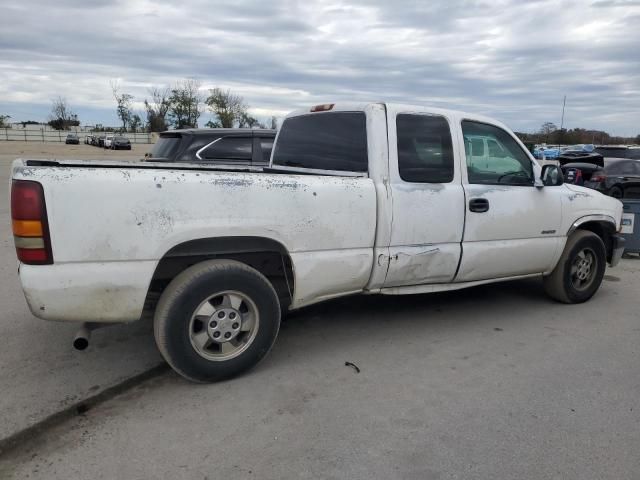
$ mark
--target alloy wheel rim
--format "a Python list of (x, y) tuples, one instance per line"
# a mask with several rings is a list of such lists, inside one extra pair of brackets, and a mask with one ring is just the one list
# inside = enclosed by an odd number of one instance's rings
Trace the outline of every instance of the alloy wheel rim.
[(572, 286), (578, 290), (585, 290), (590, 287), (595, 277), (597, 266), (597, 262), (595, 252), (589, 248), (584, 248), (577, 253), (572, 263), (570, 273)]
[(251, 298), (241, 292), (229, 290), (218, 292), (209, 296), (194, 310), (189, 323), (189, 339), (194, 350), (202, 357), (211, 361), (225, 361), (236, 357), (245, 351), (254, 341), (258, 330), (259, 318), (257, 307)]

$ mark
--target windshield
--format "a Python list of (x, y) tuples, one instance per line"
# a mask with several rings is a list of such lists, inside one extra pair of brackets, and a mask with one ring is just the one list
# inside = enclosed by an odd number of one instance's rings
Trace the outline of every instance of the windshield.
[(177, 135), (169, 135), (167, 136), (160, 136), (152, 149), (151, 158), (172, 158), (177, 151), (181, 141), (181, 136)]
[(114, 138), (115, 140), (120, 141), (128, 141), (128, 137), (118, 136)]

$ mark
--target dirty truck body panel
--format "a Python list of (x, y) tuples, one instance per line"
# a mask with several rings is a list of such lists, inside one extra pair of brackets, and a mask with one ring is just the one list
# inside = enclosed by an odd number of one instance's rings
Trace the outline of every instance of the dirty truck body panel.
[(29, 303), (37, 315), (46, 318), (85, 321), (99, 316), (101, 321), (135, 320), (140, 316), (152, 276), (159, 261), (173, 247), (195, 239), (226, 237), (260, 237), (270, 239), (283, 245), (291, 256), (296, 276), (296, 305), (341, 293), (362, 290), (370, 278), (376, 222), (374, 183), (369, 178), (210, 172), (204, 171), (195, 173), (169, 170), (103, 169), (98, 177), (94, 168), (56, 168), (53, 173), (46, 169), (25, 167), (14, 172), (14, 178), (34, 180), (44, 184), (54, 259), (54, 265), (21, 265), (20, 276), (27, 289)]
[[(535, 186), (542, 169), (522, 144), (503, 124), (487, 118), (448, 110), (399, 105), (373, 104), (344, 104), (319, 112), (302, 111), (289, 114), (277, 136), (269, 170), (258, 173), (164, 165), (110, 164), (70, 162), (47, 166), (16, 160), (12, 179), (36, 181), (43, 186), (53, 260), (49, 265), (20, 264), (20, 277), (30, 308), (37, 317), (55, 320), (115, 322), (139, 319), (157, 266), (169, 251), (192, 240), (247, 237), (277, 242), (291, 261), (291, 309), (357, 292), (396, 294), (449, 290), (479, 283), (550, 273), (556, 265), (572, 228), (590, 220), (608, 224), (614, 233), (620, 225), (621, 203), (593, 191), (574, 186)], [(300, 164), (289, 157), (306, 121), (348, 113), (362, 116), (366, 147), (365, 168), (351, 170)]]

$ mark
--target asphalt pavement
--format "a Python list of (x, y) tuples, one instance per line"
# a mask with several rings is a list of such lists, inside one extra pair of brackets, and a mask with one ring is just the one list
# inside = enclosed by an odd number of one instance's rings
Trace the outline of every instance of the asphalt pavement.
[[(18, 154), (0, 153), (0, 337), (2, 341), (0, 352), (0, 441), (47, 418), (69, 406), (96, 395), (126, 379), (146, 371), (162, 362), (152, 338), (152, 326), (149, 322), (109, 327), (94, 332), (91, 347), (82, 353), (72, 349), (72, 341), (79, 325), (43, 321), (30, 314), (19, 283), (15, 251), (12, 237), (9, 198), (10, 163)], [(95, 152), (82, 150), (82, 158), (104, 158), (105, 153), (96, 147)], [(106, 152), (120, 158), (132, 158), (127, 152)], [(46, 152), (32, 157), (47, 157)], [(2, 147), (7, 148), (7, 142), (0, 142)]]

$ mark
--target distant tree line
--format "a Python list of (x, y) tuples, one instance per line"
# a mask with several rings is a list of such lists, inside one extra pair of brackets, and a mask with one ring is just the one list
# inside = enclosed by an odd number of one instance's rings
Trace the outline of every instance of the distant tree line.
[(123, 124), (123, 130), (134, 131), (142, 127), (149, 132), (160, 132), (172, 127), (176, 129), (189, 128), (197, 128), (199, 120), (205, 109), (209, 110), (213, 115), (213, 120), (208, 121), (205, 126), (211, 128), (277, 128), (277, 118), (272, 116), (268, 126), (262, 123), (248, 113), (250, 107), (242, 97), (227, 90), (216, 88), (209, 89), (208, 95), (202, 92), (200, 81), (193, 79), (184, 79), (176, 82), (170, 86), (149, 88), (148, 92), (149, 98), (144, 98), (144, 105), (146, 117), (144, 125), (140, 117), (132, 112), (131, 107), (134, 96), (124, 93), (120, 93), (119, 87), (112, 83), (112, 89), (116, 104), (117, 114)]
[(536, 133), (528, 133), (516, 132), (516, 135), (524, 142), (571, 145), (574, 144), (640, 144), (640, 134), (634, 137), (613, 136), (604, 131), (580, 128), (567, 129), (565, 128), (559, 129), (553, 122), (545, 122)]
[[(144, 98), (144, 121), (141, 114), (134, 111), (134, 96), (123, 91), (118, 81), (110, 81), (112, 94), (116, 104), (116, 112), (122, 126), (118, 129), (108, 129), (109, 131), (134, 132), (144, 131), (149, 132), (159, 132), (171, 128), (197, 128), (199, 120), (206, 108), (214, 117), (204, 125), (210, 128), (277, 128), (277, 120), (274, 115), (266, 125), (249, 114), (250, 107), (241, 96), (217, 87), (208, 90), (208, 95), (202, 91), (200, 81), (193, 79), (177, 80), (172, 86), (155, 87), (148, 89), (148, 98)], [(59, 96), (53, 100), (47, 124), (58, 130), (68, 130), (72, 127), (80, 125), (78, 115), (73, 111), (66, 98)], [(0, 127), (7, 127), (9, 116), (0, 116)], [(107, 132), (107, 127), (101, 129)]]

